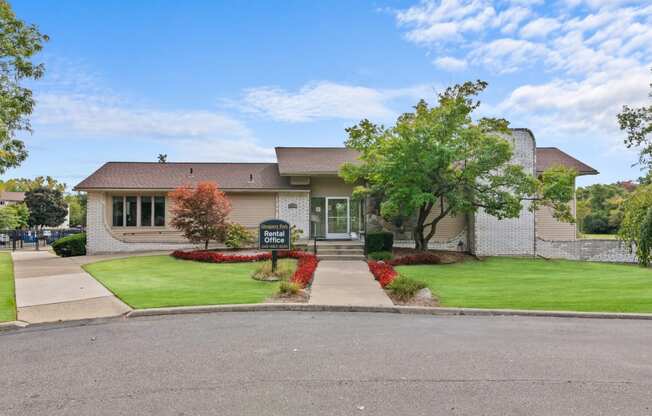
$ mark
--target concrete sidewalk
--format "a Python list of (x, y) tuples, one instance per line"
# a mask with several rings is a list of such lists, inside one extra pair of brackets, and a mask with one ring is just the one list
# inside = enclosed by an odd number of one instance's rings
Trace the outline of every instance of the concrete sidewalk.
[(312, 283), (309, 304), (321, 305), (354, 306), (394, 306), (392, 302), (370, 272), (365, 261), (320, 261)]
[(109, 291), (81, 268), (81, 264), (97, 260), (92, 257), (66, 258), (61, 258), (48, 251), (18, 251), (12, 253), (15, 279), (18, 320), (30, 323), (36, 323), (118, 316), (132, 310)]

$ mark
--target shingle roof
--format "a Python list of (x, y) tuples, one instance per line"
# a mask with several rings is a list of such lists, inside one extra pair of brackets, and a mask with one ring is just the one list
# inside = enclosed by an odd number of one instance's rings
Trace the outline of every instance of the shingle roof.
[(80, 190), (97, 189), (172, 189), (185, 185), (192, 185), (204, 181), (210, 181), (217, 182), (222, 189), (301, 189), (301, 187), (291, 186), (288, 178), (279, 176), (277, 163), (176, 163), (122, 162), (108, 162), (75, 187)]
[(0, 192), (0, 200), (16, 202), (23, 202), (25, 197), (25, 193), (23, 192), (1, 191)]
[(327, 175), (338, 174), (340, 166), (346, 162), (356, 163), (359, 152), (354, 150), (342, 147), (276, 147), (275, 149), (278, 162), (280, 175)]
[(557, 148), (555, 147), (536, 147), (536, 167), (537, 173), (541, 173), (552, 166), (559, 165), (574, 169), (578, 172), (578, 175), (595, 175), (599, 173), (597, 170), (578, 160)]

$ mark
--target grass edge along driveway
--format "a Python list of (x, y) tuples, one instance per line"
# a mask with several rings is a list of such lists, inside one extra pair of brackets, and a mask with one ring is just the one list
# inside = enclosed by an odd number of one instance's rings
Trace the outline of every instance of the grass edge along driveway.
[[(119, 259), (102, 261), (85, 265), (84, 269), (111, 291), (119, 298), (133, 308), (137, 309), (182, 306), (193, 306), (223, 304), (261, 303), (277, 291), (278, 283), (253, 280), (251, 276), (263, 262), (233, 263), (207, 263), (176, 259), (167, 255), (137, 256)], [(296, 261), (289, 259), (281, 259), (281, 261)]]
[(0, 322), (11, 321), (16, 320), (16, 310), (15, 287), (13, 268), (13, 263), (11, 253), (7, 252), (2, 252), (0, 255)]
[(447, 265), (429, 265), (399, 266), (395, 269), (400, 273), (426, 283), (433, 293), (439, 297), (442, 306), (455, 307), (510, 309), (611, 312), (652, 313), (652, 270), (633, 265), (598, 263), (575, 261), (493, 257), (480, 261), (470, 261)]

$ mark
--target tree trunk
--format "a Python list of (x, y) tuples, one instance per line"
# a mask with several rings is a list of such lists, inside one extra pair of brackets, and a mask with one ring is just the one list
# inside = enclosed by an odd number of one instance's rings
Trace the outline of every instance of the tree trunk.
[(208, 238), (205, 242), (205, 250), (208, 250), (209, 241)]

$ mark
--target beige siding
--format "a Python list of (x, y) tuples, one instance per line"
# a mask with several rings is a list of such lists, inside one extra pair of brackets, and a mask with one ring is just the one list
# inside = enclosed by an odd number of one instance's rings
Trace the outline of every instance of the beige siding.
[(310, 183), (311, 197), (324, 197), (351, 196), (354, 186), (355, 185), (346, 184), (340, 177), (311, 177)]
[(275, 218), (276, 210), (276, 194), (272, 193), (243, 193), (237, 194), (227, 194), (232, 206), (232, 211), (230, 216), (230, 220), (249, 228), (254, 228), (258, 226), (260, 222), (268, 219)]
[[(112, 235), (122, 241), (129, 242), (184, 242), (185, 240), (181, 233), (170, 225), (172, 201), (166, 196), (166, 227), (144, 227), (140, 226), (134, 227), (112, 227), (112, 196), (129, 196), (162, 195), (158, 193), (142, 191), (130, 193), (114, 193), (105, 195), (105, 222)], [(230, 215), (230, 220), (241, 224), (248, 228), (254, 229), (261, 221), (275, 217), (276, 205), (276, 193), (226, 193), (232, 205), (232, 211)]]
[[(550, 241), (564, 241), (575, 240), (577, 237), (576, 223), (561, 222), (554, 218), (552, 209), (548, 207), (541, 207), (536, 212), (536, 233), (538, 238)], [(572, 201), (571, 208), (572, 213), (575, 215), (575, 201)]]
[[(464, 215), (453, 216), (449, 214), (439, 221), (437, 225), (437, 229), (431, 241), (436, 242), (447, 242), (459, 235), (466, 227), (466, 220)], [(438, 204), (432, 210), (426, 221), (427, 224), (438, 215), (440, 214), (441, 210)]]

